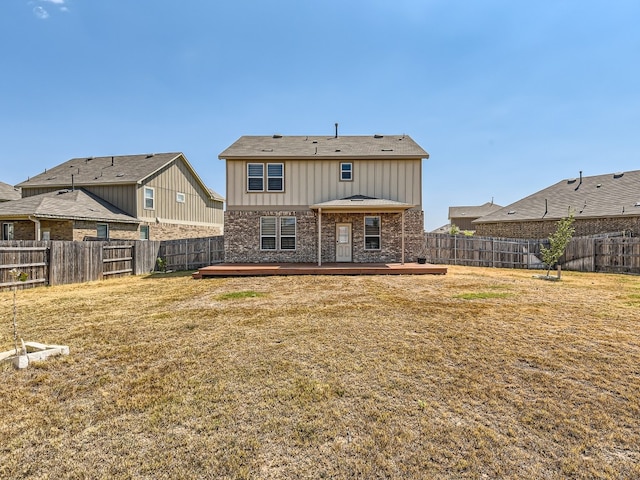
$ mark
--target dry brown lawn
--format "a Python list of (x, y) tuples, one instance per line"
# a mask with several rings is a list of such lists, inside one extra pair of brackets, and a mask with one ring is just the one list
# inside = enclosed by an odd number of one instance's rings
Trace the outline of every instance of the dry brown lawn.
[[(69, 345), (71, 353), (17, 371), (5, 364), (0, 367), (0, 478), (159, 479), (419, 478), (526, 479), (585, 478), (640, 479), (640, 277), (565, 272), (560, 283), (534, 279), (530, 271), (451, 267), (447, 276), (278, 277), (193, 280), (186, 274), (132, 277), (87, 284), (18, 291), (18, 321), (23, 339)], [(0, 292), (0, 351), (12, 348), (12, 293)]]

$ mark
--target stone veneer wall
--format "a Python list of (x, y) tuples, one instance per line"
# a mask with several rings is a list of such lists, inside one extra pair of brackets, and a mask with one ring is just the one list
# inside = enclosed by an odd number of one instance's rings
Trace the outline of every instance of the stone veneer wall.
[[(272, 262), (313, 263), (317, 262), (317, 213), (312, 210), (283, 212), (279, 211), (225, 211), (225, 261), (232, 263), (267, 263)], [(378, 214), (355, 213), (338, 214), (322, 213), (322, 262), (335, 262), (335, 224), (343, 222), (352, 224), (353, 246), (353, 263), (400, 262), (402, 241), (402, 218), (400, 213)], [(294, 251), (260, 250), (260, 220), (261, 216), (295, 216), (297, 224), (296, 247)], [(415, 261), (424, 244), (423, 211), (416, 209), (405, 212), (405, 262)], [(381, 216), (381, 250), (364, 251), (364, 216)]]
[[(545, 221), (511, 222), (484, 223), (476, 225), (476, 235), (505, 238), (547, 238), (556, 231), (558, 220), (547, 220)], [(630, 233), (634, 236), (640, 236), (640, 217), (615, 217), (611, 218), (583, 219), (576, 219), (574, 225), (576, 229), (574, 236), (585, 236), (604, 233), (620, 232), (625, 231)]]

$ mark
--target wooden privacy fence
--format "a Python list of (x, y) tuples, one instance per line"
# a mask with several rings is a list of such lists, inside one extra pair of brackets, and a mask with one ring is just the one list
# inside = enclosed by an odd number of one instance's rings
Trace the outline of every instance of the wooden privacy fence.
[[(427, 260), (431, 263), (506, 268), (537, 269), (545, 268), (541, 260), (540, 246), (548, 246), (548, 240), (532, 239), (512, 239), (427, 233), (425, 237), (425, 251)], [(640, 274), (640, 237), (606, 236), (578, 237), (571, 240), (563, 256), (558, 262), (563, 269), (572, 271)]]
[[(116, 276), (147, 273), (153, 270), (155, 266), (160, 242), (142, 241), (111, 241), (107, 242), (97, 241), (78, 242), (68, 241), (2, 241), (0, 245), (0, 289), (14, 286), (55, 285), (88, 282)], [(13, 268), (27, 274), (27, 282), (16, 282), (10, 272)]]
[(192, 270), (222, 262), (224, 261), (224, 236), (209, 237), (175, 240), (162, 241), (158, 254), (158, 257), (162, 258), (165, 264), (165, 269), (174, 271), (185, 270)]

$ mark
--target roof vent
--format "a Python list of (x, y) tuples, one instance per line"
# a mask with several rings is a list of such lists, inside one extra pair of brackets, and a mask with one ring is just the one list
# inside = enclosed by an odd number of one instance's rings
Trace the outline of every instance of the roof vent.
[(508, 215), (512, 215), (516, 213), (516, 211), (515, 210), (511, 210), (507, 212)]
[(374, 138), (379, 139), (385, 137), (381, 134), (374, 134)]
[(335, 152), (341, 152), (341, 149), (336, 149)]
[(319, 142), (317, 140), (313, 140), (312, 142), (313, 144), (317, 144)]
[(621, 178), (624, 174), (624, 172), (618, 172), (614, 173), (613, 177), (614, 179), (619, 178)]
[(154, 156), (155, 154), (153, 153), (149, 153), (151, 154), (147, 154), (146, 157), (147, 158), (155, 157)]
[(567, 180), (567, 184), (571, 184), (576, 182), (577, 180), (576, 178), (572, 178)]
[(123, 173), (119, 173), (115, 176), (118, 177), (124, 177), (124, 174)]
[(636, 207), (640, 207), (640, 202), (637, 202), (633, 205)]
[(53, 180), (57, 177), (55, 176), (51, 176), (53, 177), (48, 177), (47, 180)]
[(262, 152), (273, 152), (273, 149), (269, 149), (265, 148), (266, 149), (262, 149)]
[(69, 193), (72, 190), (66, 189), (62, 189), (57, 192), (58, 195)]
[(387, 152), (393, 151), (394, 150), (390, 148), (385, 148), (380, 151)]
[(599, 182), (596, 186), (596, 188), (601, 188), (602, 184), (600, 183)]
[(282, 135), (280, 134), (273, 134), (273, 138), (276, 139), (282, 138)]

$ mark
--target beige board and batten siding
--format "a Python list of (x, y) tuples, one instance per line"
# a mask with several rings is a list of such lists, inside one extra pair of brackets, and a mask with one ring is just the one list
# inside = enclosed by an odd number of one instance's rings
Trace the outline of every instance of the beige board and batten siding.
[[(325, 160), (296, 160), (258, 159), (254, 161), (227, 159), (227, 209), (253, 207), (306, 206), (356, 195), (361, 195), (407, 203), (421, 208), (421, 159), (392, 159), (354, 160), (337, 158)], [(248, 163), (284, 163), (284, 192), (247, 192), (247, 167)], [(340, 163), (353, 163), (353, 181), (339, 181)]]
[[(207, 224), (223, 224), (222, 202), (210, 198), (209, 192), (204, 190), (184, 162), (174, 162), (147, 178), (143, 185), (137, 185), (137, 217), (144, 220), (169, 219), (173, 221)], [(150, 187), (154, 189), (154, 209), (145, 209), (144, 187)], [(177, 193), (183, 193), (185, 198), (184, 204), (177, 201)]]

